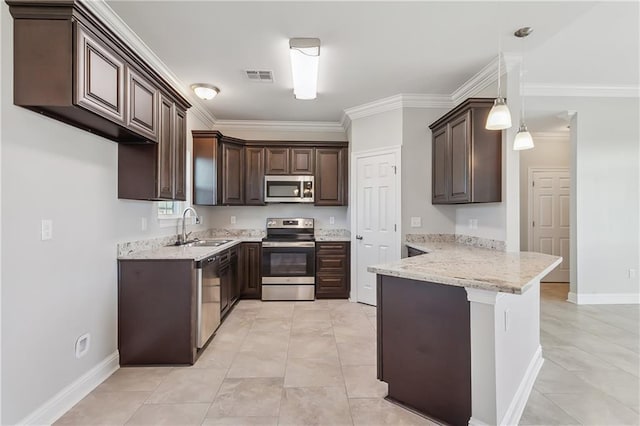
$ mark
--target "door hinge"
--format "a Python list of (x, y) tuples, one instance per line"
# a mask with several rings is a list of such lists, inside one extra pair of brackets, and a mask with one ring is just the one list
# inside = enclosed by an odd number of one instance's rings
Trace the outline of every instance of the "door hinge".
[(535, 221), (532, 221), (532, 227), (535, 227)]
[(397, 168), (394, 164), (394, 166), (391, 166), (394, 172), (394, 175), (398, 174), (397, 173)]
[(394, 224), (394, 232), (397, 232), (397, 224)]
[(535, 187), (535, 181), (532, 181), (532, 187)]

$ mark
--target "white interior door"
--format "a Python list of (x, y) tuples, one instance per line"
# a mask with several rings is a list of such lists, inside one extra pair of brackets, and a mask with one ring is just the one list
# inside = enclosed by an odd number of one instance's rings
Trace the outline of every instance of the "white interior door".
[(400, 255), (397, 220), (398, 205), (400, 198), (398, 193), (397, 154), (393, 152), (359, 157), (356, 158), (356, 243), (356, 301), (376, 306), (376, 275), (367, 271), (367, 266), (383, 263), (399, 259)]
[(568, 169), (552, 169), (550, 170), (532, 170), (530, 174), (530, 186), (532, 207), (531, 211), (532, 215), (529, 225), (531, 238), (530, 249), (534, 251), (563, 257), (563, 262), (542, 280), (548, 282), (569, 282), (570, 248), (570, 175)]

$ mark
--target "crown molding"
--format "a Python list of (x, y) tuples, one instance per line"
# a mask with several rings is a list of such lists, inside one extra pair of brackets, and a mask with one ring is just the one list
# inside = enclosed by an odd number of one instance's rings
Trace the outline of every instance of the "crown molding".
[(603, 97), (626, 98), (635, 98), (640, 97), (640, 86), (600, 86), (578, 85), (546, 84), (542, 83), (529, 83), (524, 86), (524, 95), (534, 97)]
[(186, 86), (130, 27), (113, 10), (104, 0), (92, 0), (83, 3), (96, 17), (102, 21), (110, 28), (142, 58), (146, 62), (165, 79), (183, 96), (188, 99), (192, 106), (189, 110), (192, 114), (205, 124), (212, 127), (216, 121), (215, 117), (204, 105), (201, 99), (196, 96), (190, 91), (185, 90)]
[(255, 120), (217, 120), (214, 126), (218, 129), (249, 130), (261, 130), (291, 132), (316, 132), (345, 133), (345, 129), (341, 122), (298, 121), (277, 121)]
[(454, 104), (457, 105), (490, 85), (497, 79), (496, 77), (498, 65), (498, 60), (497, 57), (466, 81), (453, 92), (450, 97)]
[(567, 131), (540, 132), (532, 132), (532, 136), (534, 141), (545, 140), (556, 140), (560, 139), (567, 140), (570, 138), (570, 133), (568, 128)]
[(403, 108), (450, 108), (454, 106), (449, 95), (427, 94), (399, 94), (343, 110), (349, 120), (362, 118), (378, 114)]

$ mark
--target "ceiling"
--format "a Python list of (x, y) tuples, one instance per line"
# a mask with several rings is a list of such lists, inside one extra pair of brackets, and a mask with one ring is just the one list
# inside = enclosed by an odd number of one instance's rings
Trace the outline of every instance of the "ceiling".
[[(525, 40), (527, 83), (592, 86), (638, 86), (638, 3), (552, 2), (301, 2), (127, 1), (106, 2), (173, 72), (187, 88), (191, 83), (204, 82), (220, 86), (221, 94), (205, 104), (217, 120), (339, 121), (345, 109), (401, 93), (440, 94), (449, 95), (496, 57), (499, 37), (505, 52), (521, 53), (522, 43), (511, 34), (519, 27), (532, 26), (535, 32)], [(293, 99), (287, 39), (294, 37), (318, 37), (322, 41), (320, 63), (318, 98), (310, 102)], [(246, 69), (273, 70), (275, 82), (271, 83), (253, 83), (243, 75)]]

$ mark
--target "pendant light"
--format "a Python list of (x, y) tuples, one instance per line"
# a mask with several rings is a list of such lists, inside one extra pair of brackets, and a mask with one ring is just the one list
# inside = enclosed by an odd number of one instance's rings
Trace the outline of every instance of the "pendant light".
[(498, 50), (498, 72), (497, 81), (498, 85), (497, 90), (497, 96), (487, 118), (485, 128), (489, 130), (503, 130), (512, 127), (511, 114), (505, 100), (501, 94), (501, 57), (502, 55), (500, 39), (499, 37)]
[(515, 150), (525, 150), (534, 148), (534, 143), (525, 123), (525, 108), (524, 85), (524, 39), (534, 30), (530, 27), (524, 27), (517, 30), (514, 34), (517, 37), (522, 39), (522, 50), (521, 73), (520, 83), (521, 87), (520, 93), (521, 97), (521, 114), (519, 130), (515, 137), (513, 148)]

